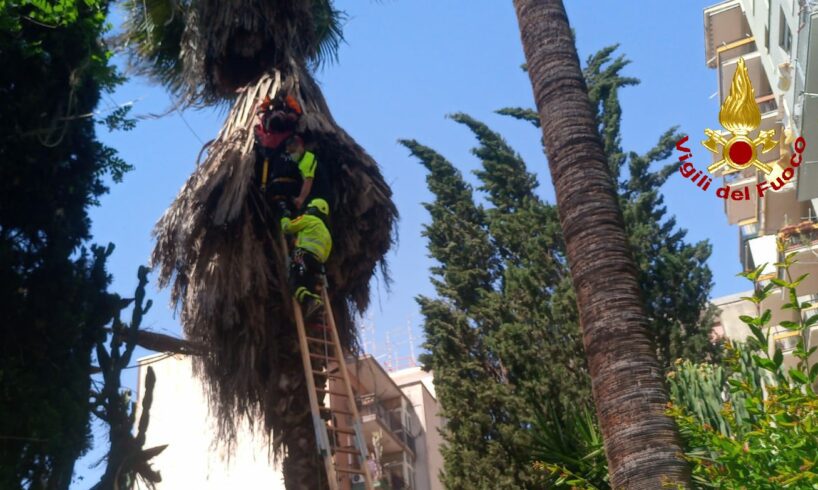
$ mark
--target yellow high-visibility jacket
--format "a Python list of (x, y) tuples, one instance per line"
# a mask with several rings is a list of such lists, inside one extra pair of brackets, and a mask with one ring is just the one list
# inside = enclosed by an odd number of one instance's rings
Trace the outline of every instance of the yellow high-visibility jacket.
[(282, 231), (287, 234), (296, 234), (296, 247), (304, 249), (316, 256), (321, 263), (325, 263), (330, 255), (332, 244), (332, 239), (329, 231), (323, 221), (318, 217), (308, 214), (304, 214), (293, 220), (285, 217), (281, 219), (281, 223)]
[(317, 161), (315, 155), (311, 152), (305, 151), (298, 163), (298, 168), (302, 178), (306, 180), (307, 179), (314, 179), (317, 165)]

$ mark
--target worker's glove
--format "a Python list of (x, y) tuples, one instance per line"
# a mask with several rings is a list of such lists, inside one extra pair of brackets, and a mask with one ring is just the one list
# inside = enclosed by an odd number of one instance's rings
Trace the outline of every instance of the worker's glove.
[(280, 225), (282, 230), (284, 230), (290, 222), (290, 221), (289, 217), (282, 217), (280, 220)]

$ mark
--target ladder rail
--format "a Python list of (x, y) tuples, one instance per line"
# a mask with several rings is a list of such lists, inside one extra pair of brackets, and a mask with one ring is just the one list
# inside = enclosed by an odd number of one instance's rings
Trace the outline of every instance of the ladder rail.
[[(330, 490), (338, 490), (338, 473), (363, 474), (366, 490), (373, 490), (374, 486), (367, 462), (367, 453), (359, 414), (337, 329), (328, 294), (327, 276), (323, 276), (322, 299), (324, 303), (324, 316), (329, 325), (331, 340), (323, 345), (327, 364), (324, 368), (329, 371), (329, 360), (337, 361), (343, 382), (345, 395), (349, 401), (357, 449), (356, 453), (360, 459), (360, 471), (346, 468), (335, 468), (336, 464), (329, 439), (328, 426), (320, 416), (321, 408), (318, 403), (318, 391), (313, 374), (312, 355), (310, 351), (308, 337), (301, 307), (298, 301), (292, 296), (292, 304), (299, 340), (299, 344), (304, 372), (307, 383), (308, 393), (317, 447), (322, 452)], [(289, 269), (289, 248), (284, 234), (280, 233), (280, 241)], [(335, 352), (334, 360), (327, 351), (330, 346)], [(325, 392), (330, 395), (329, 384)], [(327, 384), (331, 380), (328, 375)], [(348, 413), (339, 410), (338, 413)], [(329, 412), (333, 412), (330, 405)]]
[(363, 435), (361, 424), (361, 420), (352, 388), (351, 382), (344, 357), (344, 352), (341, 346), (339, 337), (328, 293), (328, 285), (325, 276), (322, 291), (322, 299), (324, 303), (326, 321), (328, 321), (333, 344), (338, 358), (339, 366), (342, 375), (344, 388), (347, 393), (350, 409), (353, 414), (354, 429), (356, 433), (356, 439), (361, 461), (361, 466), (364, 476), (366, 489), (370, 490), (374, 488), (372, 479), (367, 462), (367, 450)]
[(320, 413), (315, 382), (312, 373), (313, 369), (306, 337), (306, 331), (300, 305), (294, 297), (292, 300), (298, 333), (301, 356), (307, 383), (309, 400), (316, 441), (319, 450), (323, 452), (324, 465), (329, 483), (330, 490), (337, 490), (338, 488), (334, 464), (332, 462), (331, 446), (324, 422), (320, 417)]
[[(320, 412), (314, 378), (312, 374), (313, 369), (301, 307), (295, 297), (291, 297), (292, 304), (297, 330), (302, 361), (307, 387), (310, 408), (317, 448), (322, 454), (330, 490), (338, 490), (338, 482), (332, 458), (331, 447), (325, 425), (320, 417)], [(285, 257), (285, 266), (288, 270), (290, 265), (289, 248), (284, 233), (279, 232), (280, 244)]]

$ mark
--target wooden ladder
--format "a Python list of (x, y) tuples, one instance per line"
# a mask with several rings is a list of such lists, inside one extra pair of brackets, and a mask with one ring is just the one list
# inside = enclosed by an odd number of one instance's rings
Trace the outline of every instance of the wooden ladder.
[[(323, 285), (321, 293), (324, 311), (324, 322), (309, 324), (311, 332), (307, 331), (300, 303), (292, 299), (304, 372), (307, 383), (309, 399), (317, 446), (324, 463), (330, 490), (338, 490), (342, 488), (351, 488), (353, 479), (362, 478), (366, 490), (373, 490), (373, 483), (367, 464), (367, 451), (361, 421), (328, 296), (326, 276), (323, 276)], [(349, 410), (337, 409), (331, 402), (331, 397), (346, 398)], [(331, 380), (340, 381), (343, 387), (342, 391), (330, 391)], [(341, 458), (349, 460), (352, 455), (353, 464), (339, 465)], [(340, 486), (343, 479), (349, 479), (350, 485)], [(338, 422), (342, 420), (350, 421), (345, 427)], [(330, 403), (325, 405), (318, 402), (327, 398)]]

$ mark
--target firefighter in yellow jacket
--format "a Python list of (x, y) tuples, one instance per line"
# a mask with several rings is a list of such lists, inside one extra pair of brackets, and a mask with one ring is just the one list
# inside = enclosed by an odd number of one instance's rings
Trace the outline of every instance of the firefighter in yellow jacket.
[(296, 235), (296, 239), (292, 254), (290, 273), (290, 285), (296, 299), (305, 309), (304, 317), (306, 322), (314, 318), (323, 305), (317, 289), (318, 283), (323, 267), (329, 257), (332, 246), (332, 239), (329, 230), (329, 205), (324, 199), (316, 198), (310, 201), (304, 214), (292, 220), (286, 216), (281, 218), (281, 225), (283, 233)]

